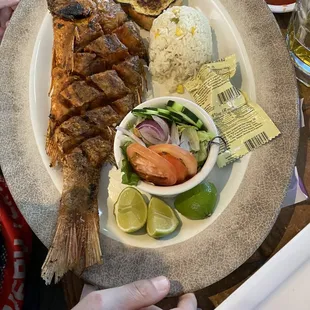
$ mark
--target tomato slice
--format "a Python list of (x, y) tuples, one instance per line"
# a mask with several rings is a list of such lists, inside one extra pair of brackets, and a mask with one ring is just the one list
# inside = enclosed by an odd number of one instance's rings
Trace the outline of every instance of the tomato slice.
[(132, 166), (138, 175), (144, 180), (154, 183), (155, 185), (159, 185), (170, 186), (176, 184), (177, 180), (177, 175), (175, 167), (168, 161), (156, 153), (145, 147), (137, 143), (132, 143), (127, 148), (127, 155), (130, 162)]
[(190, 177), (194, 176), (197, 172), (198, 164), (196, 159), (194, 155), (178, 146), (170, 144), (157, 144), (159, 145), (154, 145), (149, 147), (149, 149), (159, 154), (162, 153), (167, 153), (181, 160), (187, 168), (188, 169), (188, 173)]
[(159, 153), (159, 155), (165, 159), (173, 165), (176, 170), (177, 180), (177, 184), (183, 183), (188, 176), (188, 170), (187, 168), (181, 160), (167, 153)]

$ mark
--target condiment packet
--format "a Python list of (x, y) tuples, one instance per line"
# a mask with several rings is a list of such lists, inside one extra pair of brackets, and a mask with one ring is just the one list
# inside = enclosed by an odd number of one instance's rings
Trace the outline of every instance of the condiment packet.
[(227, 144), (221, 143), (221, 145), (217, 163), (220, 168), (225, 166), (244, 156), (251, 151), (263, 145), (278, 136), (281, 133), (272, 121), (259, 105), (251, 101), (246, 94), (231, 84), (230, 79), (236, 72), (236, 59), (234, 55), (213, 63), (207, 64), (202, 66), (196, 76), (185, 83), (186, 88), (200, 106), (206, 110), (212, 117), (219, 130), (220, 136), (223, 137)]
[(237, 63), (236, 54), (229, 56), (214, 62), (207, 64), (208, 68), (212, 69), (214, 72), (222, 76), (223, 78), (224, 79), (231, 78), (235, 75), (236, 71)]

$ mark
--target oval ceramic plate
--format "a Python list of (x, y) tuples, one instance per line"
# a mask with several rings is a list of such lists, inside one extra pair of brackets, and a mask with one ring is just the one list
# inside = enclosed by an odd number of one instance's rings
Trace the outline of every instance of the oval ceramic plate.
[[(247, 167), (249, 156), (244, 158), (237, 164), (231, 165), (224, 169), (215, 168), (207, 179), (215, 184), (220, 194), (215, 214), (211, 218), (201, 221), (192, 221), (181, 216), (182, 228), (168, 238), (156, 240), (146, 234), (128, 234), (122, 233), (116, 224), (113, 213), (113, 206), (122, 190), (127, 186), (120, 184), (121, 175), (119, 171), (106, 165), (102, 171), (99, 198), (100, 228), (102, 234), (128, 245), (146, 248), (159, 248), (179, 243), (189, 239), (205, 229), (215, 221), (233, 198), (242, 180)], [(47, 131), (47, 118), (50, 108), (50, 101), (48, 97), (48, 93), (50, 82), (50, 77), (52, 54), (53, 33), (52, 28), (52, 16), (47, 12), (37, 36), (30, 65), (30, 113), (34, 134), (39, 151), (47, 172), (60, 193), (62, 188), (62, 172), (58, 170), (49, 168), (50, 161), (45, 151), (45, 135)], [(228, 13), (215, 2), (211, 1), (207, 4), (202, 4), (204, 0), (194, 0), (189, 2), (193, 7), (198, 6), (210, 19), (213, 29), (214, 59), (221, 58), (236, 52), (239, 63), (239, 68), (234, 82), (255, 99), (255, 84), (252, 69), (242, 39), (231, 21)], [(149, 90), (147, 96), (151, 98), (169, 95), (168, 91), (157, 83), (149, 83)], [(148, 33), (144, 30), (142, 34), (147, 39)], [(188, 95), (184, 95), (189, 99), (194, 100)]]
[[(260, 104), (280, 129), (282, 135), (271, 143), (262, 147), (233, 165), (221, 170), (216, 168), (211, 172), (210, 179), (218, 186), (220, 197), (215, 214), (205, 221), (193, 222), (182, 218), (183, 226), (175, 235), (164, 240), (154, 240), (145, 235), (127, 235), (120, 232), (114, 222), (112, 206), (120, 190), (119, 174), (108, 166), (103, 169), (99, 199), (100, 211), (101, 243), (104, 265), (91, 267), (82, 275), (87, 281), (105, 287), (121, 285), (138, 279), (153, 277), (164, 274), (172, 280), (171, 294), (197, 290), (220, 280), (239, 266), (256, 250), (269, 232), (277, 217), (294, 167), (299, 135), (296, 83), (292, 66), (283, 40), (272, 15), (263, 1), (250, 0), (245, 3), (238, 0), (192, 0), (189, 5), (198, 7), (209, 17), (213, 32), (215, 58), (236, 53), (239, 62), (238, 73), (234, 81), (235, 85), (243, 89)], [(1, 47), (0, 66), (1, 70), (0, 81), (0, 152), (1, 166), (15, 200), (29, 224), (46, 246), (50, 245), (56, 220), (61, 187), (61, 172), (49, 168), (44, 149), (44, 138), (49, 110), (49, 100), (47, 95), (50, 79), (52, 36), (51, 20), (44, 0), (23, 0), (14, 15)], [(153, 83), (151, 96), (167, 95), (166, 90)]]
[(273, 13), (285, 13), (292, 12), (295, 8), (295, 3), (291, 3), (293, 4), (283, 5), (270, 5), (268, 4), (269, 7)]

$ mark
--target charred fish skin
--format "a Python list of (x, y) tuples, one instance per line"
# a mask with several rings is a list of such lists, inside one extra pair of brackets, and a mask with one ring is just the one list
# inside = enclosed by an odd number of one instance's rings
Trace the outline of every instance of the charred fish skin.
[(63, 19), (72, 20), (76, 20), (85, 18), (91, 15), (95, 7), (95, 3), (93, 1), (87, 0), (80, 0), (76, 1), (72, 0), (47, 0), (48, 7), (53, 16), (58, 16)]
[(101, 169), (105, 163), (111, 161), (115, 127), (131, 109), (139, 103), (144, 87), (144, 72), (142, 58), (147, 58), (145, 47), (139, 33), (120, 6), (112, 0), (47, 0), (49, 9), (53, 17), (54, 40), (51, 91), (51, 108), (46, 143), (46, 151), (51, 160), (51, 167), (61, 164), (63, 172), (63, 188), (55, 234), (46, 259), (42, 267), (42, 277), (48, 285), (54, 278), (56, 283), (69, 269), (81, 274), (85, 268), (102, 262), (99, 235), (98, 195)]

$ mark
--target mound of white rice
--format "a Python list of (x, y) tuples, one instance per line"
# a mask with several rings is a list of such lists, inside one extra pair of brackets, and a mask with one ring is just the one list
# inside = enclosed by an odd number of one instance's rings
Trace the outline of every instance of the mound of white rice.
[(150, 61), (150, 70), (154, 79), (168, 86), (171, 92), (175, 91), (178, 85), (182, 84), (189, 78), (193, 76), (203, 63), (211, 62), (212, 50), (212, 38), (211, 29), (207, 17), (200, 11), (190, 7), (184, 6), (179, 7), (175, 6), (164, 11), (154, 22), (150, 32), (150, 45), (149, 49)]

